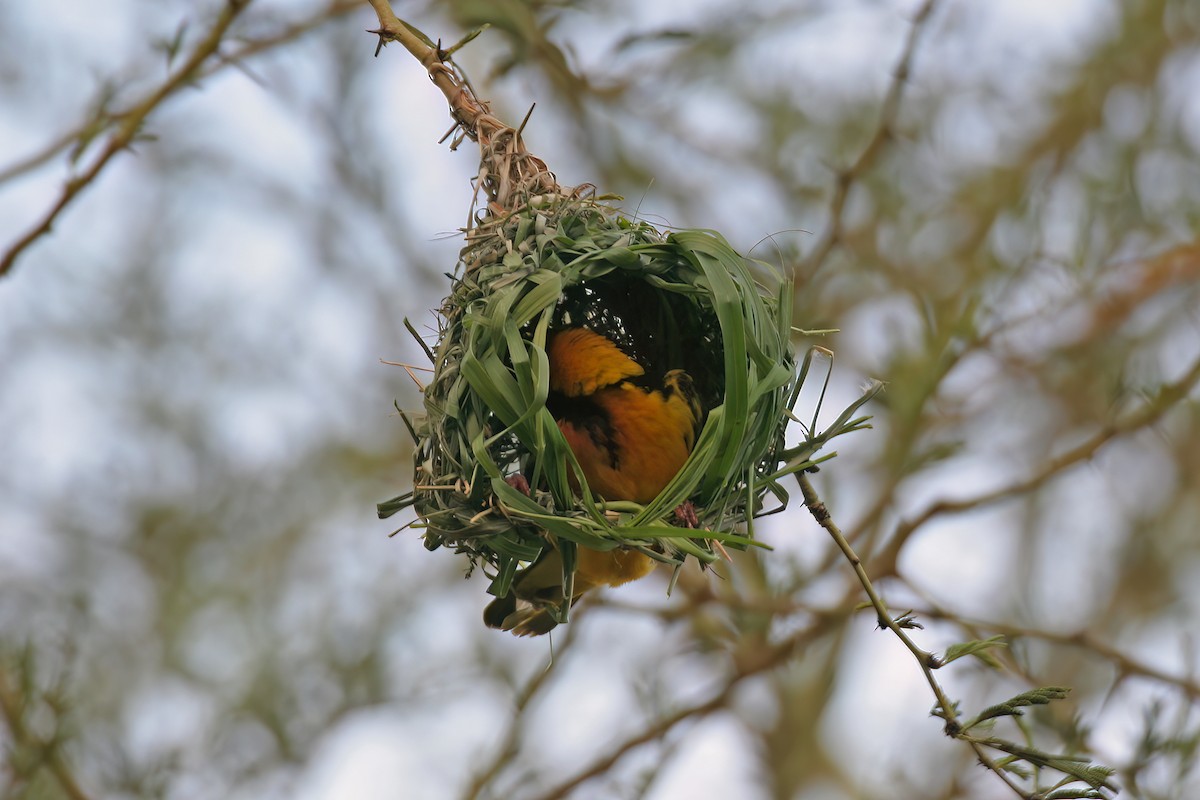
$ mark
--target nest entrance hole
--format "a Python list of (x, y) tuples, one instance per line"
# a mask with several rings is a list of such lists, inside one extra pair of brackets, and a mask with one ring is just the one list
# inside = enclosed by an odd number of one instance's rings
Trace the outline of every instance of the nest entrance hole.
[(644, 378), (651, 386), (661, 385), (663, 377), (671, 369), (683, 369), (692, 377), (706, 412), (722, 402), (725, 382), (722, 334), (716, 315), (711, 307), (695, 296), (654, 286), (637, 276), (617, 271), (566, 288), (555, 310), (552, 329), (583, 327), (610, 338), (647, 371)]

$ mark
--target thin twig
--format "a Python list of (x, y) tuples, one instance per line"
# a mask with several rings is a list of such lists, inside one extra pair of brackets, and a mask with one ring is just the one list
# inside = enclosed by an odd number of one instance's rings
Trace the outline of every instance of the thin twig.
[(559, 800), (566, 797), (577, 787), (587, 781), (606, 773), (629, 752), (645, 744), (659, 739), (682, 722), (691, 719), (701, 719), (723, 709), (727, 704), (734, 690), (745, 676), (736, 676), (722, 687), (719, 691), (706, 701), (681, 709), (657, 722), (614, 748), (583, 770), (539, 796), (536, 800)]
[(311, 15), (281, 29), (276, 33), (256, 39), (239, 40), (239, 45), (236, 51), (201, 70), (200, 77), (207, 77), (228, 66), (234, 65), (249, 58), (300, 38), (332, 19), (360, 8), (361, 0), (330, 0), (329, 4)]
[(39, 750), (43, 753), (43, 762), (69, 800), (89, 800), (89, 796), (80, 787), (61, 751), (60, 744), (54, 740), (47, 742), (42, 741), (26, 727), (22, 710), (25, 703), (11, 683), (8, 674), (0, 668), (0, 711), (15, 744)]
[(0, 260), (0, 276), (7, 274), (19, 256), (32, 244), (50, 231), (61, 212), (86, 188), (91, 185), (113, 157), (130, 146), (140, 131), (146, 118), (170, 96), (193, 81), (206, 61), (216, 53), (232, 23), (249, 4), (251, 0), (228, 0), (208, 33), (178, 70), (126, 114), (110, 135), (106, 144), (86, 170), (66, 182), (58, 199), (41, 220), (11, 246)]
[(380, 28), (370, 31), (380, 36), (381, 41), (397, 41), (423, 65), (429, 73), (432, 81), (443, 93), (455, 117), (472, 139), (485, 140), (496, 129), (507, 127), (491, 116), (487, 108), (456, 78), (454, 73), (443, 61), (445, 53), (427, 44), (395, 15), (388, 0), (367, 0), (377, 14)]
[(1194, 700), (1200, 700), (1200, 681), (1171, 673), (1137, 660), (1088, 632), (1062, 633), (1006, 623), (965, 618), (945, 611), (935, 605), (913, 611), (917, 616), (950, 622), (970, 631), (977, 639), (989, 634), (1001, 635), (1012, 639), (1021, 638), (1036, 639), (1056, 644), (1079, 648), (1090, 651), (1112, 663), (1120, 675), (1135, 675), (1175, 687)]
[[(379, 28), (369, 31), (379, 36), (380, 44), (397, 41), (424, 66), (433, 82), (444, 94), (456, 124), (449, 133), (458, 128), (461, 132), (451, 145), (452, 150), (464, 135), (479, 144), (482, 164), (476, 184), (477, 199), (481, 192), (486, 198), (484, 218), (503, 218), (512, 213), (532, 196), (558, 193), (563, 190), (545, 163), (526, 149), (517, 130), (492, 115), (487, 103), (478, 98), (465, 75), (450, 58), (450, 51), (430, 43), (429, 38), (394, 15), (389, 0), (367, 0), (377, 13)], [(477, 230), (478, 219), (473, 204), (467, 228)], [(464, 43), (474, 37), (473, 33), (464, 38)]]
[(806, 474), (802, 472), (796, 475), (806, 506), (816, 522), (827, 531), (851, 565), (877, 614), (879, 625), (892, 631), (910, 651), (919, 663), (937, 701), (937, 706), (945, 716), (947, 733), (952, 735), (958, 731), (953, 706), (932, 674), (932, 670), (941, 665), (935, 655), (920, 648), (897, 624), (888, 608), (875, 589), (861, 561), (821, 501)]
[(1179, 379), (1161, 387), (1154, 398), (1139, 408), (1110, 423), (1083, 442), (1051, 459), (1022, 479), (988, 492), (964, 499), (937, 501), (911, 519), (900, 523), (885, 547), (872, 562), (872, 571), (878, 574), (890, 574), (894, 572), (900, 551), (914, 532), (936, 517), (973, 511), (1031, 492), (1043, 486), (1047, 481), (1075, 465), (1089, 461), (1107, 444), (1117, 438), (1143, 429), (1158, 422), (1200, 383), (1200, 359), (1197, 359)]
[(921, 34), (938, 0), (926, 0), (914, 17), (909, 34), (881, 107), (879, 121), (873, 135), (855, 161), (837, 174), (829, 209), (829, 222), (803, 265), (803, 274), (811, 274), (819, 268), (842, 236), (843, 214), (850, 189), (873, 165), (893, 135), (902, 100), (903, 92), (908, 80)]
[[(360, 7), (360, 0), (333, 0), (326, 7), (304, 19), (268, 36), (240, 41), (236, 52), (221, 57), (208, 64), (196, 74), (196, 79), (207, 78), (228, 67), (238, 66), (248, 58), (298, 39), (333, 18)], [(0, 184), (36, 169), (47, 163), (73, 145), (77, 147), (96, 130), (108, 127), (131, 114), (136, 105), (117, 111), (98, 110), (85, 121), (46, 144), (40, 149), (0, 169)]]
[(87, 122), (49, 142), (39, 150), (24, 157), (4, 168), (0, 169), (0, 185), (19, 176), (36, 169), (48, 162), (72, 145), (78, 143), (85, 134), (101, 122), (103, 112), (91, 117)]
[(498, 739), (504, 744), (494, 755), (487, 765), (476, 773), (471, 783), (463, 794), (464, 800), (476, 800), (502, 770), (519, 752), (524, 736), (525, 712), (531, 702), (541, 691), (553, 675), (557, 673), (555, 669), (577, 640), (577, 633), (581, 626), (577, 624), (566, 626), (566, 633), (550, 664), (533, 675), (514, 699), (514, 707), (509, 717), (508, 726)]
[[(757, 644), (752, 655), (736, 660), (737, 668), (714, 694), (706, 700), (681, 709), (658, 720), (648, 727), (617, 745), (566, 780), (537, 796), (536, 800), (560, 800), (569, 796), (577, 787), (594, 778), (605, 774), (630, 752), (646, 744), (660, 739), (683, 722), (693, 719), (701, 719), (726, 708), (736, 688), (746, 679), (778, 666), (838, 625), (844, 616), (840, 611), (818, 616), (812, 625), (793, 634), (777, 644)], [(853, 607), (853, 600), (848, 596), (842, 607), (848, 609)]]
[(967, 742), (983, 766), (998, 775), (1005, 784), (1024, 800), (1032, 800), (1033, 795), (1026, 792), (1010, 778), (1000, 766), (990, 758), (983, 745), (963, 736), (956, 706), (947, 696), (933, 674), (933, 670), (940, 666), (940, 662), (935, 655), (918, 647), (896, 621), (875, 589), (861, 561), (820, 499), (806, 474), (802, 472), (796, 474), (806, 506), (816, 522), (828, 533), (851, 564), (878, 617), (879, 625), (891, 631), (915, 657), (936, 700), (934, 714), (944, 719), (944, 731), (947, 735)]

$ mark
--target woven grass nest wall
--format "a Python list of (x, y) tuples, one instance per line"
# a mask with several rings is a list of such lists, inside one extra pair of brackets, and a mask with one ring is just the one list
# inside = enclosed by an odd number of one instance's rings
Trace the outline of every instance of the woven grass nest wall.
[[(492, 576), (491, 594), (506, 595), (519, 569), (553, 546), (562, 552), (564, 588), (570, 586), (575, 544), (602, 551), (624, 546), (679, 566), (689, 555), (706, 563), (717, 557), (714, 542), (741, 549), (753, 543), (752, 519), (768, 504), (778, 506), (788, 495), (775, 481), (796, 376), (789, 344), (791, 286), (776, 277), (773, 291), (756, 282), (745, 259), (714, 232), (691, 230), (664, 234), (590, 196), (567, 192), (528, 197), (517, 211), (473, 228), (440, 314), (438, 344), (429, 353), (435, 371), (424, 391), (424, 413), (408, 421), (417, 442), (414, 490), (379, 507), (383, 517), (410, 505), (415, 509), (427, 548), (451, 547)], [(702, 426), (689, 460), (655, 500), (643, 506), (629, 502), (606, 502), (594, 496), (546, 404), (549, 390), (546, 335), (565, 326), (589, 328), (610, 338), (646, 369), (649, 381), (674, 368), (691, 374), (704, 411)], [(674, 510), (689, 500), (695, 509), (698, 528), (680, 527)]]
[[(486, 623), (522, 635), (543, 633), (567, 618), (571, 604), (591, 585), (615, 585), (645, 575), (655, 560), (681, 566), (690, 557), (708, 564), (724, 549), (753, 546), (753, 517), (787, 502), (780, 478), (805, 467), (821, 443), (811, 435), (799, 449), (784, 450), (784, 431), (809, 361), (797, 372), (791, 348), (791, 285), (763, 265), (756, 269), (772, 286), (757, 283), (749, 263), (713, 231), (663, 231), (623, 214), (587, 187), (563, 188), (544, 162), (525, 149), (520, 131), (496, 118), (449, 57), (479, 31), (446, 50), (399, 19), (379, 30), (380, 42), (398, 41), (419, 59), (447, 100), (454, 120), (452, 149), (467, 138), (481, 147), (475, 201), (449, 294), (438, 313), (437, 340), (431, 347), (408, 325), (433, 364), (421, 414), (401, 414), (416, 442), (413, 490), (378, 506), (382, 518), (412, 506), (428, 549), (451, 548), (492, 578)], [(570, 417), (587, 402), (604, 413)]]

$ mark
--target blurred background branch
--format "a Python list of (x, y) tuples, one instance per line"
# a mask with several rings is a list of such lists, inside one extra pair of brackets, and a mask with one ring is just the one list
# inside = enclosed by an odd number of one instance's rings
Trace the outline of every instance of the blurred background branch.
[[(238, 64), (257, 54), (289, 43), (357, 5), (346, 0), (337, 0), (307, 19), (287, 26), (273, 35), (243, 42), (231, 56), (219, 53), (234, 19), (252, 0), (227, 0), (208, 32), (194, 46), (181, 65), (161, 84), (138, 101), (118, 111), (109, 111), (108, 89), (95, 101), (93, 115), (77, 128), (58, 137), (33, 153), (0, 170), (0, 185), (44, 165), (71, 147), (71, 163), (77, 163), (96, 140), (107, 138), (88, 166), (67, 181), (58, 199), (36, 225), (9, 247), (0, 259), (0, 278), (9, 272), (22, 252), (52, 229), (58, 217), (77, 195), (97, 178), (112, 158), (133, 145), (147, 118), (163, 103), (180, 89), (205, 78), (224, 67)], [(163, 43), (168, 65), (175, 61), (184, 45), (187, 28), (182, 24), (172, 40)]]
[(43, 767), (52, 777), (58, 791), (72, 800), (86, 800), (88, 796), (80, 788), (60, 748), (57, 735), (44, 740), (31, 731), (27, 722), (27, 715), (36, 704), (22, 694), (4, 669), (0, 669), (0, 711), (12, 739), (8, 763), (18, 781), (28, 785), (36, 785), (39, 770)]
[(884, 147), (895, 134), (894, 129), (898, 119), (904, 90), (912, 72), (913, 62), (921, 35), (937, 4), (936, 0), (926, 0), (915, 14), (900, 59), (893, 72), (892, 80), (880, 106), (878, 125), (868, 141), (852, 164), (837, 171), (830, 199), (827, 225), (806, 257), (802, 270), (807, 274), (816, 273), (841, 237), (846, 203), (852, 185), (874, 165)]

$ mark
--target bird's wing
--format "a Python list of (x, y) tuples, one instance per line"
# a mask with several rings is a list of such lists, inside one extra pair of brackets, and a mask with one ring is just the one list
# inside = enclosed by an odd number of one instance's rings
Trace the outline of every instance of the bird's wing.
[(604, 336), (583, 328), (570, 328), (552, 334), (547, 344), (547, 353), (550, 366), (550, 389), (567, 397), (577, 397), (590, 395), (602, 388), (627, 379), (642, 376), (646, 370), (629, 357), (613, 342)]

